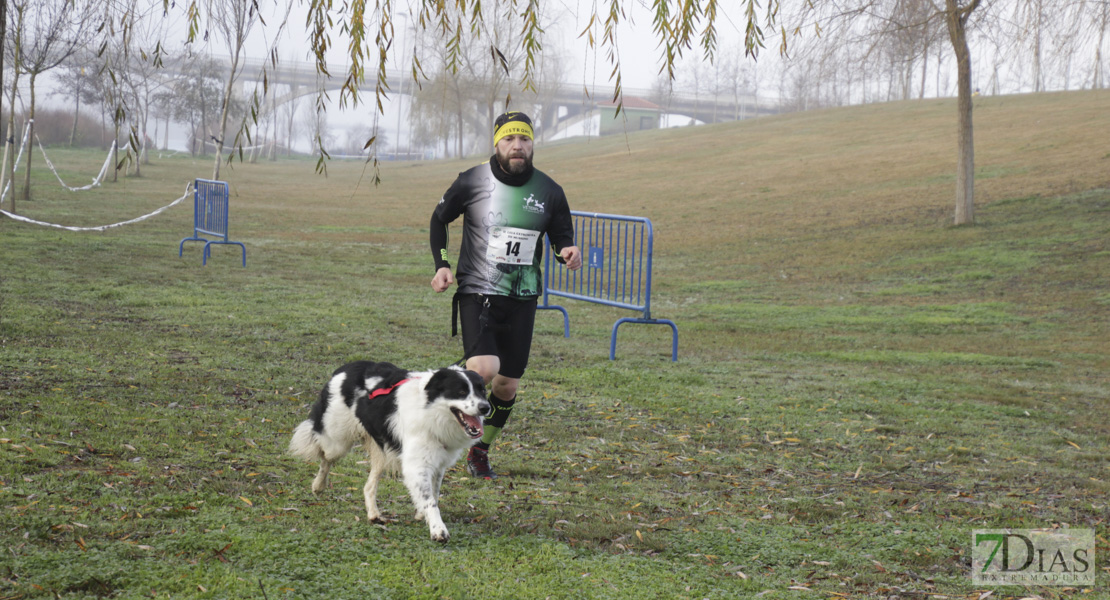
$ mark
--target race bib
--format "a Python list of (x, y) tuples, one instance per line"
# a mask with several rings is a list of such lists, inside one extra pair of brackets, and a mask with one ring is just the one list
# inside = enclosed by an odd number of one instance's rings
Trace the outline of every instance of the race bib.
[(494, 227), (490, 232), (486, 256), (488, 261), (501, 264), (519, 265), (524, 264), (528, 265), (532, 263), (540, 233), (536, 231), (509, 227)]

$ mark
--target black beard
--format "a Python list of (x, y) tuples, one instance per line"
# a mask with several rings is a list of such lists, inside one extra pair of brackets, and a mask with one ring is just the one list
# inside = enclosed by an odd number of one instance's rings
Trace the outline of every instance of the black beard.
[(497, 153), (497, 160), (503, 171), (511, 175), (519, 175), (525, 173), (530, 172), (532, 168), (532, 156), (518, 156), (514, 158), (523, 158), (523, 162), (516, 165), (513, 164), (510, 159), (515, 157), (504, 157), (499, 153)]

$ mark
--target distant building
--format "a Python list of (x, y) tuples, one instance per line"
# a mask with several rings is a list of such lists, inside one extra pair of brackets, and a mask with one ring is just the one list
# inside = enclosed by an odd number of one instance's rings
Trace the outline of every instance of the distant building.
[(599, 102), (600, 122), (599, 134), (603, 136), (613, 134), (643, 130), (659, 129), (662, 112), (662, 108), (654, 103), (638, 97), (631, 97), (625, 96), (623, 100), (620, 115), (617, 114), (617, 102)]

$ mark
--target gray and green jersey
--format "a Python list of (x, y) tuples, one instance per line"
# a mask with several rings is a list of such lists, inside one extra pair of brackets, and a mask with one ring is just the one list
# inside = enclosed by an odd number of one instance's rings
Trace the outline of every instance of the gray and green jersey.
[(573, 225), (567, 200), (561, 187), (545, 174), (535, 169), (522, 185), (511, 185), (499, 179), (490, 161), (461, 173), (444, 195), (433, 213), (430, 236), (433, 255), (437, 267), (447, 266), (447, 225), (460, 216), (464, 217), (461, 247), (456, 273), (459, 294), (476, 293), (524, 298), (539, 296), (542, 292), (541, 264), (543, 253), (544, 233), (548, 234), (555, 252), (573, 244)]

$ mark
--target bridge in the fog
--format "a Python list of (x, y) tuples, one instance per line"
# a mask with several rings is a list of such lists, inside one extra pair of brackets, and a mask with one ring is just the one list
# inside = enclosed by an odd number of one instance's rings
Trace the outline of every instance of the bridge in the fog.
[[(664, 99), (657, 98), (654, 91), (646, 89), (623, 88), (624, 108), (652, 106), (662, 114), (679, 115), (707, 123), (739, 120), (778, 112), (778, 105), (773, 99), (761, 98), (746, 94), (695, 94), (676, 91)], [(308, 61), (280, 61), (276, 66), (267, 60), (246, 60), (237, 84), (243, 92), (257, 82), (260, 89), (263, 70), (275, 103), (281, 104), (301, 96), (340, 91), (347, 80), (349, 70), (347, 65), (328, 65), (329, 75), (317, 72), (315, 63)], [(613, 86), (564, 83), (538, 99), (519, 94), (513, 94), (525, 102), (540, 106), (546, 122), (555, 130), (567, 123), (582, 119), (604, 108), (613, 109)], [(416, 86), (410, 72), (387, 70), (384, 79), (391, 95), (409, 95)], [(366, 74), (362, 94), (372, 93), (377, 72)], [(213, 56), (214, 60), (226, 69), (230, 67), (228, 57)], [(172, 65), (167, 64), (167, 69), (174, 70)]]

